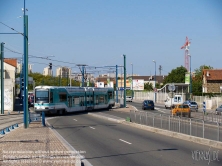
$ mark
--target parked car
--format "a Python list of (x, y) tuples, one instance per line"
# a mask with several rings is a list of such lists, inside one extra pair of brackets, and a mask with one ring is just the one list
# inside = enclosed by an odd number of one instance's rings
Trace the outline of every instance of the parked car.
[(144, 110), (149, 109), (154, 110), (155, 105), (154, 104), (153, 100), (144, 100), (142, 104), (142, 110)]
[(182, 104), (185, 104), (189, 106), (191, 111), (196, 111), (197, 113), (198, 109), (198, 104), (194, 101), (186, 100), (188, 101), (186, 101)]
[(30, 107), (34, 106), (34, 95), (29, 95), (28, 98), (28, 106)]
[(216, 115), (222, 115), (222, 105), (221, 105), (217, 108), (216, 109), (215, 111)]
[(188, 115), (186, 116), (190, 118), (191, 117), (191, 113), (189, 105), (185, 104), (177, 104), (179, 105), (175, 105), (171, 112), (172, 116), (183, 116)]
[(132, 102), (132, 97), (130, 96), (126, 96), (126, 102)]

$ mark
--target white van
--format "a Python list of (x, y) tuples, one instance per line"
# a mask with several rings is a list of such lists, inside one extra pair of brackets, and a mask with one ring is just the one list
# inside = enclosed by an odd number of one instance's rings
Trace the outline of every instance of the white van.
[(132, 102), (132, 97), (130, 96), (126, 96), (126, 102)]
[(183, 99), (182, 95), (175, 95), (174, 98), (170, 98), (168, 97), (165, 101), (165, 108), (167, 109), (168, 108), (172, 108), (170, 107), (178, 104), (182, 104), (184, 102)]

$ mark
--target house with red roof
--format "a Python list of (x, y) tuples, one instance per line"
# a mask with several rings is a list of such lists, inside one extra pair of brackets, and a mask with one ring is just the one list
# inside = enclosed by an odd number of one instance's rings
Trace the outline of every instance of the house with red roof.
[(203, 86), (202, 84), (203, 89), (203, 93), (222, 93), (222, 69), (203, 69)]

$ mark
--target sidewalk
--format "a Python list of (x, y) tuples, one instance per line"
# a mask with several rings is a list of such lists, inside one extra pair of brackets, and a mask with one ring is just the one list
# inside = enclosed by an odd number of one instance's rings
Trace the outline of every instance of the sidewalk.
[(76, 166), (81, 165), (79, 161), (81, 161), (76, 156), (76, 152), (69, 150), (72, 149), (68, 147), (61, 138), (58, 137), (49, 126), (42, 127), (41, 122), (34, 122), (28, 125), (30, 126), (26, 129), (22, 126), (11, 131), (7, 134), (4, 137), (0, 138), (0, 165), (11, 166), (9, 165), (18, 166), (27, 166), (34, 165), (39, 166), (39, 165), (43, 166), (50, 165), (74, 165)]

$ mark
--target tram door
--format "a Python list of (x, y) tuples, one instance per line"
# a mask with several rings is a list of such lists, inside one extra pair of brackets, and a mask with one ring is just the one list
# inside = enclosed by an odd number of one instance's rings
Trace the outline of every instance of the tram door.
[(86, 97), (87, 97), (87, 109), (94, 109), (94, 98), (93, 95), (94, 97), (93, 93), (94, 93), (93, 89), (89, 89), (89, 90)]

